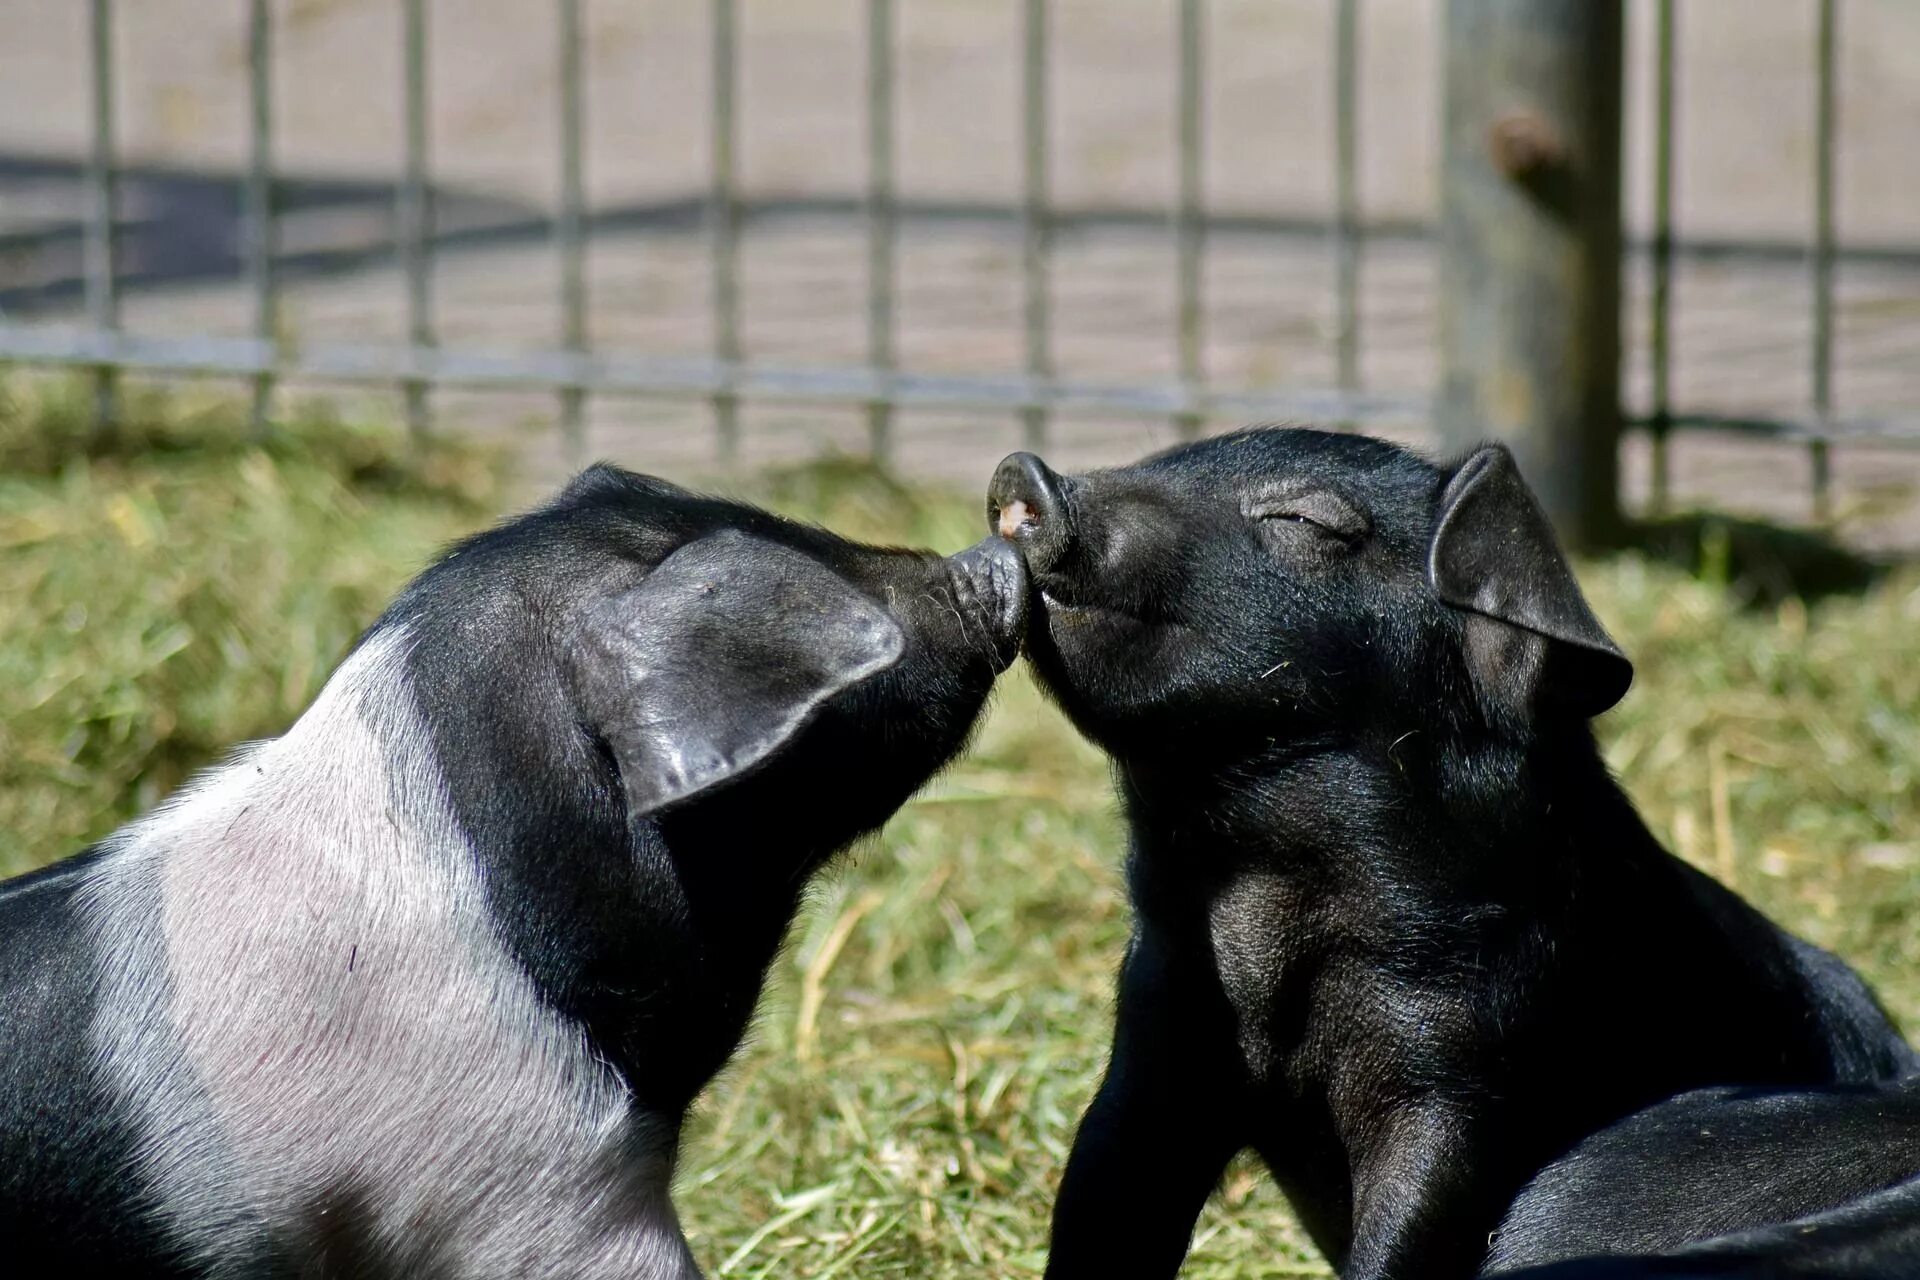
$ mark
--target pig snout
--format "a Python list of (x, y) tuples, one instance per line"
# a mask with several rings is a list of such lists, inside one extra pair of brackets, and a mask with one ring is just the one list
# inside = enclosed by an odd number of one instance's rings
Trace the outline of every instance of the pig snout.
[(1038, 456), (1023, 451), (1008, 456), (998, 466), (989, 485), (987, 507), (989, 534), (1019, 548), (1028, 568), (1038, 575), (1058, 565), (1072, 539), (1072, 521), (1061, 479)]
[(1025, 634), (1029, 593), (1026, 568), (1018, 552), (1010, 544), (997, 537), (991, 537), (947, 559), (956, 600), (963, 611), (985, 625), (992, 639), (996, 672), (1004, 670), (1019, 652)]

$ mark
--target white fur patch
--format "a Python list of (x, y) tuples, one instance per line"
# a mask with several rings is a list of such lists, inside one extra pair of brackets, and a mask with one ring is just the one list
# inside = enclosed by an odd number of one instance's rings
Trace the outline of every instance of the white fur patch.
[(255, 747), (122, 836), (91, 887), (92, 914), (109, 971), (95, 1034), (109, 1080), (145, 1120), (144, 1168), (183, 1241), (210, 1263), (266, 1236), (302, 1249), (351, 1250), (383, 1272), (502, 1276), (696, 1275), (667, 1196), (673, 1156), (671, 1124), (649, 1133), (614, 1073), (593, 1054), (582, 1032), (546, 1007), (492, 932), (474, 860), (449, 807), (429, 736), (403, 677), (407, 632), (401, 627), (368, 639), (284, 737)]

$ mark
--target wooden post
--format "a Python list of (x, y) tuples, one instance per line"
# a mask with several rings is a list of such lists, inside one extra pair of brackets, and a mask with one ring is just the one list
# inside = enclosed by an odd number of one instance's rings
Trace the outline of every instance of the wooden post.
[(1577, 547), (1603, 544), (1618, 534), (1620, 159), (1624, 11), (1620, 0), (1446, 0), (1439, 322), (1442, 375), (1437, 419), (1443, 441), (1456, 452), (1488, 438), (1507, 442), (1566, 542)]

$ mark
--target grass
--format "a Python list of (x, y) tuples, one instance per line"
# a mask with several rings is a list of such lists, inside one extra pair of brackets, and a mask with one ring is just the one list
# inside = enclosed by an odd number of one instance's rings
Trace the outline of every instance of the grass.
[[(699, 1103), (683, 1154), (678, 1200), (697, 1254), (712, 1275), (1013, 1277), (1040, 1271), (1052, 1188), (1105, 1053), (1112, 974), (1128, 923), (1117, 867), (1121, 838), (1100, 758), (1075, 738), (1016, 666), (970, 754), (816, 887), (766, 995), (753, 1039)], [(0, 836), (20, 841), (9, 870), (66, 852), (147, 806), (194, 766), (291, 719), (353, 635), (437, 543), (483, 522), (500, 499), (486, 458), (446, 448), (413, 462), (392, 432), (304, 417), (260, 449), (227, 411), (153, 402), (119, 448), (85, 455), (67, 401), (15, 397), (0, 411)], [(1599, 724), (1609, 757), (1668, 844), (1863, 969), (1909, 1026), (1920, 1026), (1920, 807), (1919, 572), (1903, 570), (1810, 604), (1790, 592), (1742, 590), (1719, 555), (1688, 563), (1630, 553), (1581, 566), (1598, 610), (1639, 663), (1637, 689)], [(829, 462), (751, 478), (736, 487), (773, 506), (859, 536), (955, 549), (978, 536), (975, 500), (902, 486), (855, 464)], [(1208, 1279), (1326, 1274), (1270, 1184), (1242, 1163), (1205, 1213), (1185, 1275)]]
[(438, 545), (482, 522), (500, 498), (494, 461), (472, 449), (442, 443), (410, 456), (403, 437), (388, 429), (308, 409), (277, 425), (264, 445), (250, 439), (246, 415), (228, 402), (129, 389), (120, 428), (110, 440), (92, 440), (79, 383), (0, 380), (0, 874), (9, 874), (103, 834), (156, 803), (191, 772), (244, 740), (279, 730), (304, 707), (333, 663), (404, 578)]

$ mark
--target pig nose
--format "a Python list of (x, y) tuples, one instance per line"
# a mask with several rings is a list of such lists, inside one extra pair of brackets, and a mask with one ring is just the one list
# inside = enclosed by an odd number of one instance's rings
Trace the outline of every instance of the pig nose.
[(1044, 573), (1059, 562), (1072, 539), (1071, 521), (1061, 481), (1038, 456), (1024, 451), (1009, 455), (998, 465), (989, 487), (987, 509), (989, 532), (1013, 542), (1021, 551), (1031, 572)]
[(1024, 638), (1028, 609), (1028, 582), (1023, 558), (1013, 546), (991, 535), (972, 547), (946, 559), (954, 574), (955, 596), (965, 601), (992, 629), (996, 659), (995, 672), (1004, 670), (1016, 656)]

